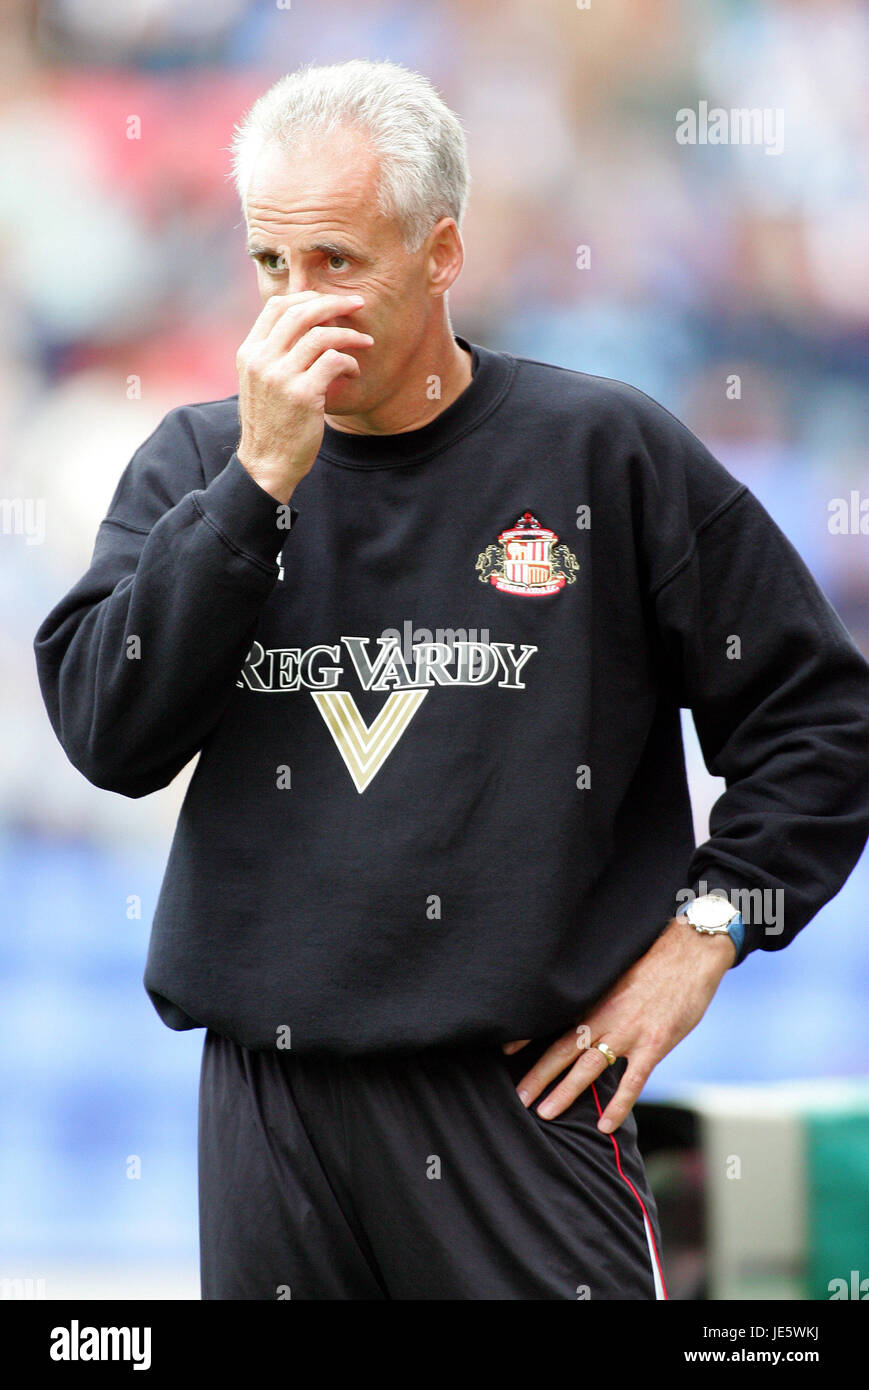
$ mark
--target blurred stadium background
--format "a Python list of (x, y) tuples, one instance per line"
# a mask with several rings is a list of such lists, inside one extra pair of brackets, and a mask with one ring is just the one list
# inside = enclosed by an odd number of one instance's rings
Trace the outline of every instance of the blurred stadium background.
[[(172, 1034), (161, 1025), (141, 986), (149, 923), (189, 769), (167, 790), (137, 802), (91, 788), (66, 761), (43, 714), (31, 648), (38, 623), (87, 566), (97, 526), (128, 457), (172, 406), (235, 394), (234, 353), (259, 307), (225, 152), (235, 120), (273, 79), (304, 62), (387, 57), (425, 71), (467, 125), (474, 183), (465, 234), (468, 263), (450, 299), (456, 331), (492, 347), (630, 381), (670, 407), (754, 491), (805, 558), (862, 650), (869, 656), (869, 571), (866, 536), (830, 533), (830, 501), (866, 493), (869, 297), (869, 11), (843, 0), (594, 0), (587, 10), (569, 0), (293, 0), (285, 5), (255, 0), (2, 0), (0, 112), (0, 495), (45, 501), (45, 540), (20, 534), (7, 511), (0, 548), (4, 616), (0, 670), (0, 902), (4, 1026), (0, 1062), (0, 1277), (32, 1281), (36, 1297), (197, 1297), (196, 1100), (202, 1033)], [(869, 1276), (866, 999), (869, 857), (865, 856), (842, 891), (785, 953), (756, 954), (724, 983), (706, 1019), (656, 1071), (647, 1091), (651, 1121), (691, 1087), (791, 1083), (794, 1105), (752, 1088), (741, 1147), (793, 1207), (786, 1250), (757, 1225), (755, 1279), (716, 1280), (710, 1233), (739, 1218), (714, 1201), (696, 1124), (679, 1161), (652, 1154), (682, 1294), (828, 1298), (827, 1280), (859, 1266)], [(784, 148), (678, 145), (675, 112), (698, 103), (783, 109)], [(686, 739), (698, 840), (722, 785), (707, 774), (688, 718)], [(823, 1174), (841, 1240), (830, 1235), (811, 1173)], [(793, 1190), (784, 1178), (778, 1111), (789, 1115)], [(739, 374), (743, 399), (727, 400), (725, 379)], [(842, 1131), (832, 1138), (817, 1105), (823, 1101)], [(591, 268), (576, 269), (577, 246), (591, 247)]]

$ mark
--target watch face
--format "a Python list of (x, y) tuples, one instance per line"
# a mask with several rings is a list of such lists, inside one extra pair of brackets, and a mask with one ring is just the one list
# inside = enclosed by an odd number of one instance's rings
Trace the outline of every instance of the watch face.
[(708, 894), (695, 899), (690, 905), (686, 912), (687, 917), (694, 925), (702, 927), (708, 930), (724, 930), (735, 914), (735, 909), (726, 898)]

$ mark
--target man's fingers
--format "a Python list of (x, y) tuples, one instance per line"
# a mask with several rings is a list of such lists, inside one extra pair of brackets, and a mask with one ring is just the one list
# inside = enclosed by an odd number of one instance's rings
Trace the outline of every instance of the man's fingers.
[(281, 295), (277, 294), (269, 296), (239, 350), (248, 352), (258, 345), (268, 344), (277, 352), (282, 352), (311, 327), (327, 319), (350, 314), (362, 307), (360, 294), (340, 293), (329, 294), (308, 290)]
[(553, 1118), (570, 1106), (577, 1098), (609, 1065), (604, 1055), (594, 1047), (581, 1056), (562, 1080), (536, 1108), (538, 1114), (545, 1118)]
[[(616, 1091), (599, 1120), (598, 1127), (603, 1133), (611, 1133), (624, 1122), (640, 1095), (654, 1067), (661, 1058), (652, 1048), (632, 1049), (629, 1055), (626, 1045), (621, 1053), (616, 1042), (610, 1038), (606, 1043), (617, 1056), (628, 1056), (628, 1065)], [(596, 1047), (591, 1047), (577, 1061), (557, 1086), (552, 1089), (535, 1111), (543, 1118), (550, 1120), (567, 1109), (610, 1065), (604, 1054)], [(525, 1083), (520, 1081), (520, 1090)]]
[(317, 292), (308, 290), (286, 295), (271, 295), (260, 311), (245, 340), (245, 345), (249, 346), (265, 340), (276, 322), (291, 305), (319, 297)]
[(598, 1128), (605, 1133), (611, 1133), (623, 1123), (634, 1106), (659, 1058), (649, 1049), (642, 1050), (636, 1049), (630, 1057), (628, 1066), (615, 1093), (598, 1121)]
[(311, 329), (301, 337), (284, 359), (288, 371), (295, 372), (306, 371), (327, 349), (335, 349), (341, 352), (348, 353), (350, 349), (363, 349), (371, 346), (374, 341), (372, 336), (355, 329), (317, 326)]
[[(540, 1056), (526, 1075), (518, 1084), (517, 1089), (520, 1093), (525, 1092), (525, 1105), (533, 1101), (547, 1085), (575, 1062), (589, 1056), (587, 1052), (581, 1052), (581, 1048), (586, 1047), (585, 1034), (580, 1028), (562, 1035)], [(591, 1068), (590, 1080), (599, 1073), (600, 1067), (596, 1067), (595, 1058), (605, 1067), (606, 1061), (602, 1054), (593, 1049), (590, 1060), (584, 1065)]]
[(509, 1042), (502, 1045), (502, 1051), (506, 1054), (510, 1055), (518, 1051), (529, 1043), (531, 1039), (524, 1039), (524, 1040)]
[(283, 352), (294, 346), (309, 330), (329, 320), (350, 315), (362, 307), (363, 299), (359, 294), (323, 294), (314, 295), (301, 302), (288, 302), (272, 324), (265, 341), (269, 351)]
[(341, 375), (358, 376), (361, 370), (355, 358), (339, 351), (329, 348), (319, 356), (315, 362), (304, 375), (304, 380), (310, 389), (311, 397), (325, 396), (329, 386)]

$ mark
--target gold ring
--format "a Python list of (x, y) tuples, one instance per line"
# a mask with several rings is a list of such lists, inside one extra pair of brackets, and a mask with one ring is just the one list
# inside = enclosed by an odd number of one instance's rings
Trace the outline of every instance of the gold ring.
[(607, 1044), (599, 1042), (593, 1045), (603, 1053), (609, 1065), (612, 1066), (618, 1060), (617, 1057)]

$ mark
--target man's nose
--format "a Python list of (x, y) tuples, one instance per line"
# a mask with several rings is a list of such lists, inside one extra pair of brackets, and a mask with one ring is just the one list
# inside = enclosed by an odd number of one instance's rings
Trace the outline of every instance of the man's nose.
[(279, 253), (283, 260), (287, 278), (277, 281), (273, 292), (280, 294), (296, 294), (305, 292), (328, 293), (333, 287), (322, 280), (319, 268), (302, 258), (292, 256), (287, 249), (281, 248)]
[(282, 249), (281, 253), (287, 269), (287, 276), (284, 293), (294, 294), (309, 291), (316, 291), (321, 288), (318, 281), (317, 267), (309, 262), (307, 264), (303, 258), (292, 256), (287, 249)]
[(314, 273), (310, 270), (303, 267), (290, 265), (288, 271), (286, 292), (291, 294), (318, 289)]

